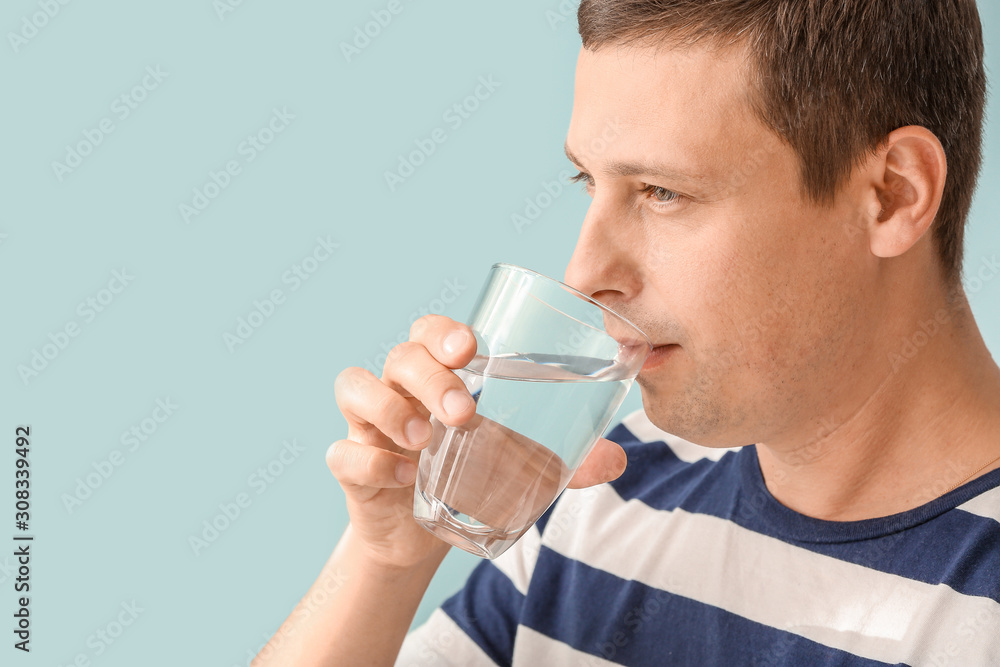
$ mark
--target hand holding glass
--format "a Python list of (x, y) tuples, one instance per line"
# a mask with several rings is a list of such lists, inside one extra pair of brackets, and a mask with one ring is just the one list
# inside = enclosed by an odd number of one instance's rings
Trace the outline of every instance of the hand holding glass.
[(494, 264), (468, 322), (477, 338), (477, 354), (465, 368), (455, 370), (477, 402), (475, 417), (459, 427), (448, 427), (432, 416), (433, 436), (420, 456), (414, 496), (414, 518), (439, 538), (486, 559), (498, 557), (531, 527), (560, 494), (610, 423), (652, 348), (648, 338), (636, 326), (601, 303), (556, 280), (510, 264)]

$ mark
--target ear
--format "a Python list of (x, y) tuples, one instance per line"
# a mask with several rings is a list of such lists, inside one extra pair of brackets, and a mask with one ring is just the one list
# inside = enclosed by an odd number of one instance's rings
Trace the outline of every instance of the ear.
[(878, 257), (887, 258), (899, 256), (907, 251), (931, 228), (940, 206), (947, 173), (947, 161), (943, 147), (935, 135), (925, 127), (907, 126), (892, 132), (872, 164), (872, 186), (881, 205), (881, 214), (870, 224), (869, 239), (871, 252)]

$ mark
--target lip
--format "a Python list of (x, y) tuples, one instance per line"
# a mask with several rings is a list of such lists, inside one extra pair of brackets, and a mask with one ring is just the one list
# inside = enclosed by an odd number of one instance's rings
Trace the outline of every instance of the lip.
[(656, 369), (663, 365), (678, 352), (681, 346), (674, 344), (665, 344), (654, 347), (647, 357), (640, 372), (648, 372)]

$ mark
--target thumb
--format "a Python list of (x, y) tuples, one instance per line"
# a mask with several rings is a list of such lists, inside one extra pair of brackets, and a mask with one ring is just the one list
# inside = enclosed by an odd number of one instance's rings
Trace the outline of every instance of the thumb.
[(568, 484), (568, 488), (584, 488), (616, 479), (624, 472), (627, 462), (626, 454), (620, 445), (609, 440), (601, 438), (581, 464), (573, 477)]

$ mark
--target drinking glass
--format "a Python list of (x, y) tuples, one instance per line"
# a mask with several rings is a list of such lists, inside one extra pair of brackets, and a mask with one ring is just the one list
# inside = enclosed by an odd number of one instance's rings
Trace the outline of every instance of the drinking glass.
[(455, 370), (476, 401), (476, 415), (462, 426), (448, 427), (432, 416), (433, 436), (419, 458), (414, 497), (414, 517), (423, 527), (448, 543), (485, 558), (497, 558), (530, 528), (563, 491), (574, 473), (609, 425), (653, 346), (641, 330), (605, 305), (556, 280), (518, 266), (500, 263), (493, 265), (468, 321), (478, 343), (475, 358), (464, 368)]

